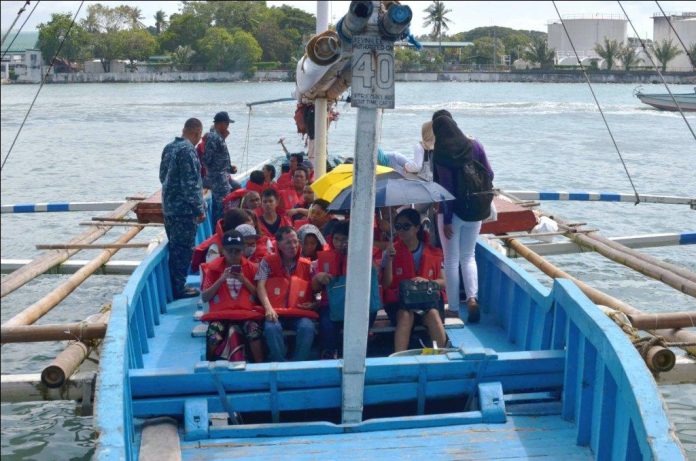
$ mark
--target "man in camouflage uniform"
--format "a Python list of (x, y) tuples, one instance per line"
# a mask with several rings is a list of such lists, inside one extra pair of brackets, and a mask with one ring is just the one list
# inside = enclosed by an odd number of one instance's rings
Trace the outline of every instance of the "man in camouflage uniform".
[(199, 160), (194, 146), (200, 141), (203, 127), (201, 121), (195, 118), (190, 118), (185, 123), (182, 135), (166, 146), (162, 153), (160, 168), (160, 181), (162, 185), (162, 200), (165, 229), (169, 243), (169, 268), (174, 299), (198, 296), (198, 290), (185, 287), (186, 275), (191, 261), (197, 226), (205, 217), (205, 205), (203, 199)]
[(213, 223), (222, 217), (223, 210), (222, 199), (231, 191), (230, 178), (230, 173), (236, 172), (236, 168), (232, 166), (228, 149), (225, 140), (229, 133), (229, 124), (235, 122), (229, 118), (228, 113), (223, 111), (216, 114), (214, 118), (214, 124), (207, 136), (203, 158), (203, 163), (207, 170), (207, 179), (212, 192), (213, 202), (213, 212), (212, 210)]

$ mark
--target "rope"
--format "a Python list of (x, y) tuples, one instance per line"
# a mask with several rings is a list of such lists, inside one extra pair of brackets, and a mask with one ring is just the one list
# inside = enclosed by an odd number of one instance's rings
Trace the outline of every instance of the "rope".
[(82, 0), (74, 16), (68, 29), (55, 54), (51, 60), (47, 71), (36, 93), (12, 143), (7, 153), (0, 166), (0, 170), (1, 172), (14, 147), (34, 105), (52, 69), (55, 60), (62, 48), (69, 35), (72, 28), (81, 9), (84, 4), (84, 0)]
[(672, 93), (663, 76), (648, 50), (644, 42), (640, 37), (633, 24), (630, 18), (623, 7), (621, 1), (617, 1), (632, 29), (639, 41), (643, 50), (649, 59), (654, 68), (658, 74), (669, 94), (679, 111), (682, 117), (688, 128), (695, 140), (696, 140), (696, 134), (689, 123), (682, 110), (681, 107)]
[(592, 86), (589, 78), (581, 61), (564, 22), (557, 7), (556, 2), (552, 1), (554, 7), (557, 13), (567, 37), (575, 55), (577, 61), (582, 71), (601, 116), (608, 131), (610, 137), (623, 166), (634, 193), (635, 197), (635, 205), (640, 204), (640, 198), (620, 151), (604, 114), (602, 110)]
[[(35, 4), (33, 8), (20, 27), (10, 43), (9, 44), (5, 49), (4, 53), (2, 55), (2, 59), (4, 59), (7, 53), (11, 48), (18, 36), (21, 32), (23, 28), (26, 24), (39, 4), (40, 0), (35, 3)], [(29, 3), (27, 0), (27, 4)]]
[(26, 8), (30, 3), (30, 1), (26, 1), (24, 5), (22, 6), (18, 12), (16, 17), (5, 34), (0, 42), (0, 47), (3, 44), (21, 15), (22, 15)]
[(667, 347), (667, 344), (662, 336), (647, 336), (636, 339), (632, 340), (633, 345), (637, 348), (641, 356), (645, 359), (650, 349), (657, 346)]
[(244, 167), (242, 171), (247, 171), (249, 166), (248, 153), (248, 149), (250, 137), (250, 126), (252, 111), (252, 106), (249, 106), (247, 121), (247, 126), (246, 130), (245, 141), (242, 154), (242, 163)]
[(661, 6), (657, 0), (654, 0), (672, 30), (680, 43), (684, 49), (685, 52), (693, 68), (694, 59), (689, 52), (689, 51), (674, 27), (669, 18), (665, 13)]

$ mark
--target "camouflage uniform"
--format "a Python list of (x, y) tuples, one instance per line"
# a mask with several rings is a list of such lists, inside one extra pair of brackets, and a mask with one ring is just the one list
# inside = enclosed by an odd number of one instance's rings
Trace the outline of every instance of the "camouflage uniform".
[(184, 289), (187, 272), (191, 261), (197, 226), (197, 217), (205, 213), (200, 172), (200, 164), (194, 147), (189, 140), (177, 136), (174, 141), (168, 144), (163, 150), (160, 167), (160, 181), (162, 185), (162, 200), (165, 229), (169, 242), (169, 268), (173, 292), (175, 298), (181, 297)]
[(207, 170), (207, 179), (210, 185), (214, 204), (212, 213), (213, 222), (217, 222), (218, 219), (222, 218), (222, 200), (231, 190), (229, 176), (232, 171), (231, 161), (228, 149), (224, 139), (214, 127), (209, 131), (205, 146), (205, 152), (203, 156), (203, 162)]

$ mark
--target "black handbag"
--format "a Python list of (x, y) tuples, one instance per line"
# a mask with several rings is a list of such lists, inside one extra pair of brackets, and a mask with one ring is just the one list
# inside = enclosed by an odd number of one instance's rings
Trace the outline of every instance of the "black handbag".
[(440, 303), (441, 291), (439, 284), (433, 281), (424, 281), (402, 280), (399, 285), (399, 294), (400, 304), (403, 309), (416, 310), (424, 310), (438, 307)]

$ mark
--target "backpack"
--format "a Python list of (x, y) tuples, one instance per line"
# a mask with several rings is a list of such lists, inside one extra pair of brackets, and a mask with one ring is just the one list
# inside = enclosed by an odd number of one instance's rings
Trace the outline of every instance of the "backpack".
[(491, 204), (493, 200), (494, 194), (492, 181), (490, 175), (484, 166), (479, 161), (471, 160), (463, 164), (455, 174), (456, 178), (455, 198), (453, 211), (462, 220), (471, 222), (480, 221), (488, 217), (491, 211)]

